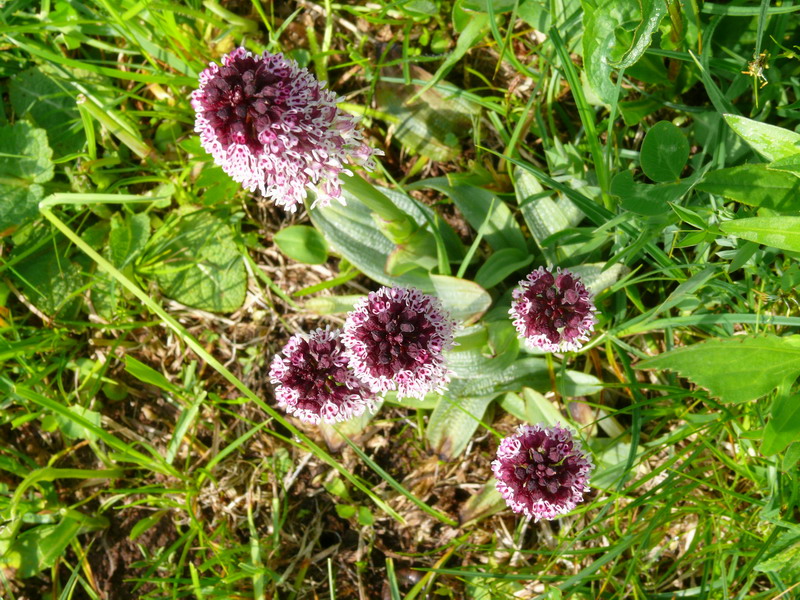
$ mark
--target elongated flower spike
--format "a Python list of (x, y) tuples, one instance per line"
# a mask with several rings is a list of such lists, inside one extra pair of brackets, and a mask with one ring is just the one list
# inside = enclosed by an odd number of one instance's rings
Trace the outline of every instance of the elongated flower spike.
[(341, 340), (341, 330), (317, 329), (308, 335), (298, 334), (292, 336), (282, 350), (283, 356), (277, 355), (273, 358), (270, 371), (271, 382), (276, 386), (275, 395), (279, 406), (287, 412), (305, 422), (316, 424), (323, 422), (330, 423), (347, 420), (360, 415), (366, 410), (374, 411), (376, 395), (368, 386), (354, 376), (348, 365), (349, 359)]
[(351, 356), (350, 365), (357, 377), (379, 392), (397, 390), (398, 398), (411, 397), (422, 399), (429, 391), (441, 392), (450, 377), (442, 352), (452, 347), (456, 324), (443, 309), (439, 300), (414, 288), (382, 287), (357, 303), (345, 321), (343, 341)]
[(591, 457), (584, 451), (581, 442), (573, 436), (572, 431), (557, 424), (550, 428), (539, 425), (520, 425), (517, 433), (503, 439), (497, 449), (497, 459), (492, 462), (492, 469), (497, 481), (496, 487), (512, 510), (535, 520), (556, 518), (575, 508), (583, 499), (583, 494), (589, 491), (589, 477), (594, 467)]
[(328, 205), (333, 198), (342, 201), (340, 174), (352, 174), (345, 166), (349, 159), (369, 170), (375, 167), (373, 156), (383, 153), (366, 145), (356, 119), (340, 110), (336, 105), (341, 99), (295, 62), (279, 54), (254, 55), (242, 48), (238, 48), (221, 59), (222, 66), (212, 63), (199, 75), (200, 87), (192, 93), (192, 105), (196, 112), (195, 129), (200, 135), (201, 144), (228, 175), (251, 191), (258, 191), (289, 212), (293, 212), (303, 203), (308, 187), (316, 192), (315, 204)]
[(588, 340), (596, 322), (595, 315), (596, 309), (590, 293), (577, 275), (559, 268), (555, 277), (549, 268), (541, 267), (528, 275), (512, 293), (513, 300), (509, 313), (521, 339), (532, 349), (539, 349), (546, 352), (577, 351)]

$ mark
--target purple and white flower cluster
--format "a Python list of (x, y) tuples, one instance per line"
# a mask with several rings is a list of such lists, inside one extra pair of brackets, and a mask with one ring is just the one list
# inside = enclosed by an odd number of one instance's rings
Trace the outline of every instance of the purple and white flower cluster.
[(317, 329), (308, 335), (298, 334), (292, 336), (282, 350), (283, 357), (276, 355), (272, 361), (270, 373), (271, 380), (276, 386), (275, 394), (279, 406), (302, 421), (317, 424), (321, 421), (328, 423), (347, 420), (362, 415), (366, 409), (374, 410), (376, 396), (372, 389), (355, 377), (348, 367), (349, 359), (341, 339), (341, 332), (337, 330)]
[(550, 428), (538, 425), (520, 425), (517, 433), (503, 439), (498, 447), (496, 460), (492, 461), (492, 469), (497, 481), (496, 487), (511, 509), (537, 521), (541, 519), (553, 519), (574, 509), (583, 499), (583, 494), (589, 491), (589, 476), (594, 468), (591, 458), (583, 449), (581, 442), (575, 438), (572, 431), (557, 424)]
[(398, 397), (413, 397), (421, 399), (429, 392), (441, 392), (450, 377), (442, 352), (452, 347), (456, 322), (450, 319), (437, 299), (413, 288), (383, 287), (358, 303), (347, 317), (342, 331), (317, 330), (309, 335), (295, 334), (272, 361), (270, 374), (279, 406), (302, 421), (313, 423), (343, 421), (362, 414), (366, 409), (373, 410), (378, 396), (390, 390), (397, 390)]
[(333, 198), (343, 202), (339, 174), (352, 174), (344, 165), (350, 160), (370, 170), (376, 168), (372, 157), (383, 153), (364, 144), (362, 132), (357, 128), (358, 119), (343, 112), (337, 105), (342, 99), (295, 62), (280, 54), (252, 54), (241, 47), (221, 58), (222, 65), (211, 63), (200, 75), (200, 87), (192, 93), (191, 102), (196, 114), (195, 126), (203, 147), (226, 173), (250, 191), (258, 191), (289, 212), (294, 212), (303, 202), (309, 188), (316, 193), (315, 204), (328, 205)]
[(396, 390), (399, 398), (408, 397), (422, 398), (430, 391), (442, 392), (450, 376), (441, 351), (452, 348), (456, 323), (447, 316), (438, 299), (413, 288), (383, 287), (357, 303), (354, 309), (348, 316), (344, 326), (344, 342), (351, 354), (350, 365), (358, 377), (380, 392)]
[[(212, 63), (200, 75), (200, 87), (192, 93), (191, 102), (196, 114), (195, 127), (202, 145), (227, 174), (250, 191), (257, 191), (291, 213), (302, 205), (310, 188), (319, 206), (342, 200), (341, 174), (353, 174), (345, 167), (348, 161), (374, 170), (374, 156), (383, 154), (364, 143), (357, 119), (341, 111), (337, 105), (342, 100), (303, 68), (281, 54), (253, 54), (240, 47), (221, 59), (221, 65)], [(439, 300), (414, 288), (382, 287), (357, 303), (340, 330), (320, 329), (292, 336), (271, 364), (270, 373), (278, 406), (302, 421), (315, 424), (344, 421), (374, 410), (380, 396), (393, 390), (399, 397), (423, 398), (428, 392), (442, 392), (451, 377), (443, 353), (453, 347), (456, 324), (444, 310)], [(557, 424), (549, 427), (521, 425), (517, 433), (501, 440), (492, 468), (499, 491), (513, 511), (537, 520), (555, 518), (568, 512), (583, 500), (594, 465), (571, 430)], [(514, 289), (509, 313), (519, 336), (530, 348), (550, 352), (578, 351), (591, 335), (596, 321), (592, 296), (578, 276), (567, 270), (539, 267)]]
[(513, 300), (509, 313), (520, 338), (524, 339), (529, 348), (550, 352), (577, 351), (588, 340), (596, 322), (595, 316), (596, 308), (592, 300), (592, 296), (578, 276), (565, 269), (558, 268), (555, 278), (550, 268), (540, 267), (527, 276), (512, 293)]

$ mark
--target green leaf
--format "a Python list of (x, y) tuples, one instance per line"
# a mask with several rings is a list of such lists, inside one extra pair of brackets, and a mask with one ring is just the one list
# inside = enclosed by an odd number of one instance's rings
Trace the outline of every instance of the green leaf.
[(204, 398), (204, 394), (200, 394), (191, 405), (183, 409), (178, 419), (165, 455), (165, 463), (172, 464), (183, 441), (187, 431), (194, 421)]
[(709, 224), (698, 214), (690, 209), (679, 205), (670, 203), (670, 206), (682, 221), (700, 229), (704, 232), (709, 228)]
[(475, 283), (484, 288), (492, 288), (502, 281), (511, 274), (530, 264), (533, 259), (533, 255), (529, 252), (522, 252), (514, 248), (504, 248), (489, 256), (475, 275)]
[(612, 179), (610, 193), (620, 198), (622, 207), (629, 211), (646, 216), (653, 216), (665, 214), (669, 211), (669, 203), (678, 201), (691, 189), (692, 183), (687, 179), (671, 183), (647, 184), (635, 182), (631, 171), (623, 171)]
[(392, 276), (400, 275), (411, 270), (418, 268), (429, 271), (438, 266), (436, 242), (430, 231), (423, 229), (418, 229), (409, 238), (398, 244), (388, 257), (385, 267), (385, 271)]
[(144, 213), (139, 213), (127, 217), (123, 219), (118, 216), (111, 221), (111, 230), (109, 236), (109, 257), (111, 261), (118, 269), (122, 269), (133, 262), (143, 250), (150, 236), (150, 220), (148, 215)]
[(350, 312), (357, 301), (364, 297), (363, 295), (338, 295), (336, 296), (318, 296), (307, 300), (304, 304), (304, 309), (320, 315), (339, 314)]
[(641, 12), (641, 19), (633, 34), (633, 40), (630, 46), (621, 59), (611, 65), (618, 69), (627, 68), (633, 66), (644, 54), (651, 43), (653, 34), (658, 30), (661, 21), (667, 12), (667, 4), (659, 0), (638, 0), (639, 8)]
[(463, 0), (462, 8), (483, 13), (487, 13), (489, 9), (487, 4), (491, 3), (494, 14), (501, 14), (507, 12), (511, 12), (515, 6), (521, 3), (520, 0)]
[(724, 232), (746, 240), (783, 250), (800, 252), (800, 217), (753, 217), (722, 222), (719, 228)]
[(629, 270), (627, 266), (616, 263), (606, 269), (606, 263), (591, 263), (583, 265), (577, 265), (568, 269), (580, 277), (587, 288), (594, 294), (598, 294), (612, 285), (622, 276), (626, 274)]
[(773, 401), (771, 412), (771, 418), (765, 427), (762, 440), (761, 451), (766, 455), (771, 455), (780, 452), (793, 442), (800, 441), (800, 395), (779, 394)]
[(91, 519), (71, 510), (69, 515), (64, 517), (59, 524), (40, 525), (27, 530), (17, 536), (8, 549), (0, 558), (0, 566), (15, 569), (15, 577), (22, 579), (35, 576), (45, 569), (50, 568), (65, 551), (70, 542), (80, 533), (100, 529), (107, 526), (107, 520), (103, 518)]
[(496, 490), (496, 478), (491, 478), (481, 489), (478, 493), (472, 496), (463, 504), (459, 514), (459, 520), (462, 524), (465, 528), (467, 523), (488, 517), (504, 509), (507, 505), (501, 494)]
[(301, 225), (295, 225), (284, 228), (275, 234), (274, 241), (285, 255), (292, 259), (305, 264), (322, 264), (327, 260), (328, 248), (326, 240), (317, 230), (312, 227)]
[(769, 169), (792, 172), (800, 176), (800, 154), (795, 154), (775, 161), (767, 165)]
[(393, 135), (409, 153), (440, 161), (456, 160), (462, 153), (461, 140), (467, 136), (472, 128), (472, 122), (478, 111), (471, 103), (453, 94), (446, 95), (435, 88), (429, 88), (438, 81), (430, 73), (415, 67), (414, 72), (415, 79), (429, 82), (422, 89), (415, 85), (405, 86), (387, 82), (379, 84), (376, 95), (379, 110), (386, 114), (393, 123)]
[[(96, 441), (97, 437), (93, 430), (85, 427), (79, 422), (68, 417), (68, 415), (54, 414), (54, 418), (62, 434), (69, 439), (86, 439), (92, 441)], [(66, 407), (69, 412), (78, 415), (90, 423), (98, 428), (100, 427), (101, 417), (100, 413), (83, 407), (78, 405)]]
[(27, 122), (21, 121), (12, 126), (8, 125), (0, 127), (0, 233), (12, 228), (16, 229), (38, 215), (38, 202), (45, 196), (41, 184), (53, 179), (54, 169), (52, 161), (52, 151), (48, 144), (47, 133), (42, 129), (36, 129)]
[(140, 381), (157, 387), (174, 395), (181, 396), (180, 388), (173, 384), (161, 373), (152, 368), (129, 355), (125, 355), (125, 370)]
[(776, 211), (788, 213), (800, 211), (800, 178), (781, 170), (773, 170), (772, 165), (762, 164), (748, 164), (709, 172), (695, 189), (721, 196), (751, 206), (769, 208)]
[[(85, 281), (80, 268), (65, 254), (66, 246), (61, 239), (57, 237), (57, 242), (47, 241), (31, 253), (27, 254), (29, 247), (28, 243), (15, 247), (12, 257), (25, 256), (14, 267), (14, 278), (21, 290), (32, 303), (45, 314), (51, 317), (68, 320), (76, 316), (80, 305), (80, 299), (76, 296)], [(35, 240), (31, 239), (31, 244), (35, 245)]]
[[(367, 276), (384, 286), (400, 285), (416, 287), (425, 293), (439, 295), (445, 307), (454, 319), (469, 322), (476, 320), (490, 305), (491, 299), (487, 292), (472, 282), (442, 275), (430, 275), (421, 269), (416, 269), (394, 276), (389, 275), (385, 269), (389, 257), (396, 247), (375, 225), (371, 211), (345, 188), (344, 193), (348, 206), (333, 203), (325, 207), (317, 207), (309, 212), (314, 224), (324, 235), (333, 248)], [(382, 191), (400, 210), (407, 212), (420, 225), (426, 224), (425, 213), (406, 196), (391, 190)], [(449, 236), (444, 235), (446, 244)]]
[(658, 182), (673, 182), (680, 178), (681, 173), (688, 160), (690, 150), (689, 143), (682, 131), (669, 121), (659, 121), (647, 133), (642, 144), (640, 155), (640, 164), (645, 174), (652, 180)]
[(203, 210), (187, 214), (164, 226), (162, 234), (152, 238), (147, 250), (148, 259), (142, 261), (147, 264), (140, 267), (142, 274), (151, 276), (159, 285), (165, 295), (191, 307), (216, 312), (232, 312), (239, 308), (244, 301), (247, 283), (247, 277), (242, 257), (234, 241), (234, 233), (230, 225), (217, 216)]
[(786, 531), (774, 542), (769, 550), (773, 554), (771, 557), (756, 564), (754, 568), (758, 571), (763, 572), (774, 572), (779, 574), (783, 578), (785, 582), (793, 582), (800, 581), (800, 534), (795, 530)]
[(769, 161), (775, 161), (787, 158), (800, 153), (800, 134), (790, 130), (756, 121), (743, 117), (731, 114), (724, 114), (724, 118), (728, 125), (758, 153)]
[[(433, 288), (429, 275), (421, 270), (416, 270), (393, 277), (384, 272), (389, 255), (394, 251), (395, 246), (376, 226), (373, 220), (372, 213), (362, 202), (345, 188), (343, 194), (347, 202), (347, 206), (342, 206), (338, 203), (312, 209), (310, 215), (313, 223), (337, 252), (370, 278), (383, 285), (402, 285), (416, 287), (426, 293), (431, 293)], [(396, 199), (398, 195), (386, 193), (392, 199)]]
[(478, 284), (464, 279), (460, 279), (456, 277), (440, 275), (431, 275), (430, 279), (433, 285), (434, 293), (441, 301), (444, 308), (450, 313), (451, 317), (465, 325), (471, 324), (479, 319), (491, 305), (491, 296)]
[(86, 143), (85, 133), (79, 112), (76, 106), (75, 98), (53, 78), (44, 73), (36, 66), (14, 76), (9, 82), (9, 95), (11, 103), (17, 115), (29, 117), (35, 125), (47, 130), (53, 150), (60, 156), (80, 151)]
[(523, 387), (521, 396), (515, 393), (508, 393), (498, 402), (502, 408), (522, 421), (531, 424), (541, 423), (551, 427), (558, 422), (563, 422), (564, 418), (548, 399), (540, 393), (528, 387)]
[(782, 469), (787, 472), (791, 471), (800, 461), (800, 441), (796, 442), (793, 442), (786, 450), (783, 457), (782, 465)]
[[(241, 188), (241, 185), (224, 172), (220, 167), (213, 165), (206, 165), (200, 173), (197, 179), (194, 183), (195, 188), (204, 189), (200, 199), (203, 205), (208, 206), (212, 206), (221, 202), (229, 201)], [(197, 156), (208, 156), (199, 144), (199, 138), (194, 137), (184, 141), (192, 141), (197, 140), (198, 152), (194, 147), (194, 143), (190, 144), (188, 151)], [(178, 144), (183, 148), (184, 144)]]
[[(409, 189), (431, 188), (446, 194), (456, 205), (476, 232), (486, 222), (484, 236), (489, 245), (496, 250), (509, 247), (518, 249), (523, 252), (527, 252), (528, 248), (523, 234), (508, 206), (491, 192), (471, 185), (452, 185), (448, 178), (441, 177), (423, 180), (409, 187)], [(492, 213), (488, 215), (491, 207)]]
[(795, 378), (800, 372), (800, 336), (779, 337), (775, 336), (738, 336), (727, 339), (717, 339), (676, 349), (643, 361), (637, 366), (641, 369), (666, 369), (675, 371), (727, 402), (737, 403), (756, 399), (770, 392), (788, 378)]
[[(666, 13), (666, 4), (658, 0), (605, 0), (596, 4), (582, 0), (584, 30), (583, 35), (583, 56), (585, 69), (589, 83), (602, 102), (609, 104), (617, 99), (616, 85), (611, 81), (612, 68), (626, 68), (636, 63), (650, 45), (653, 33), (657, 30), (662, 18)], [(633, 36), (628, 33), (635, 26)]]
[[(611, 490), (616, 488), (621, 480), (630, 478), (633, 474), (627, 469), (631, 448), (631, 444), (622, 440), (614, 441), (608, 438), (592, 439), (592, 448), (595, 454), (594, 459), (597, 466), (591, 477), (591, 483), (592, 487), (605, 490)], [(640, 457), (646, 452), (642, 446), (637, 446), (635, 460)], [(606, 445), (601, 445), (604, 441)]]
[(522, 395), (525, 402), (525, 419), (530, 424), (535, 424), (542, 423), (548, 426), (552, 426), (559, 422), (565, 421), (562, 416), (549, 400), (540, 393), (530, 388), (525, 387), (522, 391)]
[[(525, 386), (538, 390), (545, 391), (552, 389), (552, 383), (546, 359), (529, 357), (514, 360), (513, 351), (497, 355), (483, 353), (479, 347), (466, 350), (456, 346), (456, 350), (447, 353), (447, 362), (454, 374), (448, 386), (451, 397), (474, 397), (499, 394), (511, 391), (518, 392)], [(556, 386), (560, 393), (567, 397), (581, 396), (594, 394), (602, 389), (601, 383), (595, 376), (571, 370), (559, 371), (555, 375)], [(510, 361), (507, 356), (512, 356)]]
[(140, 520), (131, 528), (128, 538), (133, 541), (149, 529), (157, 524), (169, 511), (165, 510), (161, 510)]
[(446, 393), (441, 398), (431, 415), (426, 431), (426, 438), (433, 448), (443, 460), (450, 460), (460, 455), (467, 446), (479, 424), (486, 409), (495, 395), (472, 397), (463, 397), (455, 398)]
[(513, 175), (513, 180), (517, 201), (524, 220), (533, 238), (549, 262), (555, 264), (560, 263), (574, 246), (567, 246), (554, 250), (550, 247), (544, 245), (543, 241), (553, 235), (578, 224), (583, 217), (583, 213), (575, 207), (568, 198), (563, 197), (556, 201), (551, 198), (552, 192), (545, 190), (536, 178), (530, 173), (516, 166)]
[(375, 520), (374, 516), (368, 507), (364, 506), (359, 506), (358, 509), (357, 520), (360, 525), (365, 526), (371, 526), (374, 524)]
[(336, 504), (335, 509), (337, 514), (340, 518), (347, 519), (354, 517), (356, 515), (357, 507), (353, 505)]

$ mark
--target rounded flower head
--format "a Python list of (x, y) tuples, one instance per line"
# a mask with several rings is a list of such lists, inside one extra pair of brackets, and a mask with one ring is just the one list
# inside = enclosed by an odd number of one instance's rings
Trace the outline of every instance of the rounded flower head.
[(306, 422), (316, 424), (322, 421), (329, 423), (346, 420), (363, 414), (366, 409), (374, 410), (375, 395), (369, 387), (356, 378), (348, 368), (348, 359), (338, 330), (317, 329), (308, 335), (298, 334), (291, 337), (282, 351), (283, 357), (276, 355), (272, 362), (270, 372), (271, 382), (276, 386), (275, 395), (279, 405), (287, 412)]
[(558, 269), (555, 278), (549, 268), (540, 267), (527, 276), (512, 293), (513, 299), (509, 313), (518, 332), (530, 348), (537, 348), (547, 352), (577, 351), (587, 341), (596, 321), (594, 315), (596, 308), (592, 300), (592, 295), (586, 288), (578, 276), (566, 270)]
[(350, 365), (357, 376), (379, 392), (397, 389), (398, 397), (415, 397), (421, 399), (430, 391), (441, 392), (450, 377), (441, 351), (452, 348), (456, 323), (450, 319), (438, 300), (413, 288), (383, 287), (357, 303), (345, 321), (343, 341), (351, 355)]
[(333, 198), (341, 200), (340, 173), (352, 174), (343, 166), (348, 156), (371, 171), (374, 167), (373, 155), (381, 153), (364, 144), (355, 118), (338, 110), (336, 94), (326, 88), (305, 69), (280, 54), (253, 55), (241, 47), (222, 58), (222, 66), (213, 63), (200, 74), (200, 87), (192, 93), (192, 105), (196, 112), (195, 130), (200, 134), (201, 143), (228, 175), (251, 191), (258, 190), (292, 213), (305, 199), (307, 186), (316, 191), (318, 204), (325, 206)]
[(583, 494), (589, 491), (588, 480), (594, 464), (571, 431), (557, 424), (550, 428), (539, 425), (520, 425), (517, 433), (503, 439), (498, 447), (497, 459), (492, 462), (492, 469), (497, 481), (497, 488), (511, 509), (537, 521), (541, 519), (553, 519), (570, 511), (583, 500)]

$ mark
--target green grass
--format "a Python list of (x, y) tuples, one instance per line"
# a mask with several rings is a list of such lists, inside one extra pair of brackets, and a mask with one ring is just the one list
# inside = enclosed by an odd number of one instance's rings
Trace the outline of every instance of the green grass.
[[(745, 219), (771, 217), (770, 226), (792, 228), (800, 206), (793, 179), (798, 176), (798, 22), (792, 6), (678, 2), (427, 1), (379, 3), (378, 9), (335, 2), (11, 2), (0, 5), (0, 596), (4, 598), (506, 598), (635, 599), (800, 597), (800, 422), (794, 357), (800, 316), (798, 243)], [(329, 83), (361, 121), (371, 144), (387, 153), (369, 184), (354, 178), (344, 186), (348, 204), (289, 215), (233, 184), (200, 147), (189, 99), (200, 71), (242, 42), (252, 51), (282, 51)], [(436, 289), (446, 306), (468, 321), (450, 358), (456, 372), (447, 397), (397, 401), (391, 394), (376, 414), (334, 427), (304, 426), (274, 408), (268, 363), (292, 333), (340, 324), (354, 298), (381, 284), (414, 282)], [(579, 430), (598, 466), (587, 501), (561, 520), (535, 523), (518, 518), (494, 495), (490, 466), (499, 440), (522, 422), (557, 418)], [(595, 335), (582, 353), (542, 357), (521, 349), (507, 320), (510, 289), (534, 267), (551, 263), (581, 271), (594, 288), (600, 313)], [(312, 253), (273, 240), (277, 232), (295, 224), (314, 226)], [(666, 139), (689, 144), (688, 156), (661, 143)], [(309, 266), (296, 260), (322, 252), (325, 263)], [(752, 75), (763, 52), (766, 83)], [(724, 340), (748, 339), (746, 356)]]

